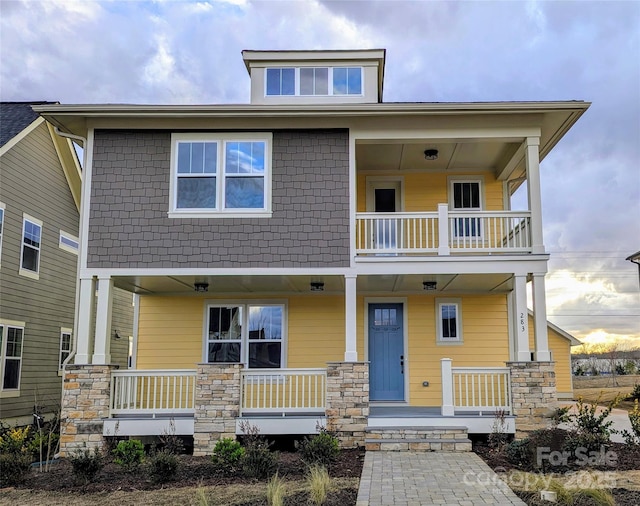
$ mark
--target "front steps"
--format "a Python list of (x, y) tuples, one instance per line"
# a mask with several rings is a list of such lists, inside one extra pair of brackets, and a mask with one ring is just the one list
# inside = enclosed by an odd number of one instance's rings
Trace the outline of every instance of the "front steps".
[(472, 445), (468, 437), (468, 431), (466, 427), (447, 427), (409, 426), (388, 426), (384, 427), (367, 427), (366, 431), (365, 446), (366, 451), (417, 451), (466, 452), (471, 451)]

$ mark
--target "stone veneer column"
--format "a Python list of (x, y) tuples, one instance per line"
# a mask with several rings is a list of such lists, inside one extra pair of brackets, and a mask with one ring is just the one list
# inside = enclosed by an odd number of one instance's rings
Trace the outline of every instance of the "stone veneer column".
[(368, 423), (369, 409), (369, 362), (328, 362), (327, 367), (327, 387), (326, 408), (327, 430), (337, 435), (342, 448), (364, 447), (365, 431)]
[(513, 413), (516, 417), (516, 438), (526, 437), (530, 431), (546, 428), (549, 422), (549, 415), (555, 407), (557, 399), (557, 393), (554, 366), (554, 362), (506, 362), (511, 372), (511, 385)]
[(69, 456), (70, 452), (80, 449), (89, 448), (101, 448), (103, 444), (103, 420), (109, 416), (110, 392), (111, 371), (118, 368), (114, 365), (67, 365), (64, 373), (62, 403), (61, 408), (61, 427), (60, 450), (61, 456)]
[(242, 364), (232, 363), (202, 363), (197, 365), (194, 423), (194, 455), (203, 456), (211, 454), (216, 441), (222, 438), (236, 438), (236, 419), (239, 415), (240, 409), (241, 376)]

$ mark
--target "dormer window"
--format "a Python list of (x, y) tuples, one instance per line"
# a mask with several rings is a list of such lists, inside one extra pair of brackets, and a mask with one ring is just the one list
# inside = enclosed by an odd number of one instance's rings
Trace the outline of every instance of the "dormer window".
[(300, 67), (296, 68), (266, 68), (266, 85), (265, 96), (341, 96), (348, 95), (359, 96), (363, 94), (363, 86), (362, 67)]

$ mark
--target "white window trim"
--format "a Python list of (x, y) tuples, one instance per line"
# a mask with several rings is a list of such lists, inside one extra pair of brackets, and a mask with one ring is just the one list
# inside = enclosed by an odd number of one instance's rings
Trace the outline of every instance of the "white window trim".
[[(79, 247), (79, 238), (73, 235), (62, 230), (60, 230), (59, 244), (59, 248), (74, 254), (78, 255)], [(63, 237), (73, 241), (77, 243), (78, 247), (74, 248), (71, 246), (63, 242)]]
[[(170, 198), (168, 218), (270, 218), (272, 214), (272, 148), (273, 136), (271, 132), (242, 132), (236, 133), (228, 132), (223, 133), (172, 133), (171, 140), (171, 162)], [(264, 193), (265, 209), (232, 209), (228, 210), (220, 208), (214, 210), (196, 209), (177, 209), (177, 142), (187, 142), (195, 142), (206, 141), (218, 143), (217, 155), (216, 192), (216, 202), (218, 206), (222, 206), (223, 200), (222, 196), (224, 191), (224, 159), (225, 153), (224, 142), (243, 141), (265, 142)]]
[[(23, 220), (20, 244), (20, 252), (19, 275), (25, 276), (35, 280), (39, 279), (40, 266), (41, 262), (43, 238), (44, 229), (42, 221), (23, 212)], [(38, 251), (37, 270), (33, 271), (23, 268), (23, 258), (25, 245), (24, 241), (25, 227), (27, 221), (40, 226), (40, 244)]]
[(2, 202), (0, 202), (0, 214), (2, 214), (2, 220), (0, 220), (1, 227), (0, 228), (0, 261), (1, 263), (2, 253), (2, 240), (5, 232), (6, 226), (6, 205)]
[[(280, 66), (264, 67), (264, 98), (285, 97), (363, 97), (365, 88), (365, 74), (363, 65), (339, 65), (327, 66), (312, 64), (297, 67), (284, 65)], [(328, 68), (328, 94), (301, 94), (300, 89), (300, 68)], [(268, 69), (290, 69), (294, 68), (294, 88), (295, 90), (293, 95), (269, 95), (267, 92), (267, 73)], [(361, 90), (359, 94), (350, 94), (346, 93), (342, 94), (334, 93), (333, 76), (333, 70), (336, 68), (359, 68), (361, 75), (360, 81), (361, 83)]]
[(63, 369), (62, 366), (62, 356), (63, 348), (62, 350), (63, 338), (62, 340), (64, 334), (69, 334), (71, 338), (69, 344), (69, 348), (68, 353), (70, 356), (73, 346), (73, 329), (69, 328), (64, 328), (64, 327), (60, 329), (59, 359), (58, 362), (58, 369), (59, 375), (61, 374)]
[[(470, 211), (481, 211), (486, 208), (485, 201), (484, 181), (484, 177), (480, 176), (448, 176), (448, 189), (449, 187), (448, 198), (449, 210), (454, 211), (458, 210), (463, 211), (467, 210)], [(480, 208), (477, 209), (473, 208), (466, 209), (454, 207), (454, 183), (478, 183), (479, 187), (479, 194)]]
[[(0, 398), (5, 398), (20, 397), (20, 392), (22, 371), (25, 334), (25, 329), (26, 323), (22, 321), (17, 321), (0, 319), (1, 334), (0, 359)], [(20, 359), (20, 366), (18, 378), (18, 387), (15, 389), (4, 389), (4, 376), (6, 352), (8, 330), (10, 327), (14, 328), (18, 328), (22, 330), (22, 339)]]
[[(463, 345), (462, 306), (462, 298), (435, 298), (436, 342), (437, 345)], [(456, 305), (456, 332), (457, 338), (454, 339), (450, 338), (443, 338), (441, 314), (441, 305)]]
[(209, 309), (215, 307), (222, 307), (243, 306), (242, 334), (240, 339), (241, 347), (241, 362), (245, 368), (249, 369), (249, 338), (248, 334), (249, 328), (247, 320), (249, 314), (248, 309), (249, 306), (281, 306), (283, 311), (282, 322), (281, 359), (281, 365), (280, 369), (286, 369), (287, 365), (288, 325), (288, 306), (286, 300), (276, 299), (258, 299), (224, 300), (215, 299), (211, 300), (206, 300), (204, 306), (203, 331), (203, 336), (202, 359), (203, 363), (208, 363), (208, 346), (209, 342), (208, 337)]

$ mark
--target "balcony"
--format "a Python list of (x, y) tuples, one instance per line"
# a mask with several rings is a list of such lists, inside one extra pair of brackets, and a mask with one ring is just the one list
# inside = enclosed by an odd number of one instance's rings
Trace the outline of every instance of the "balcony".
[(531, 212), (524, 211), (449, 211), (447, 204), (440, 204), (437, 212), (356, 213), (356, 254), (362, 256), (453, 255), (462, 254), (508, 254), (532, 252), (531, 224)]

